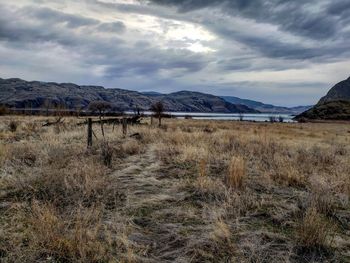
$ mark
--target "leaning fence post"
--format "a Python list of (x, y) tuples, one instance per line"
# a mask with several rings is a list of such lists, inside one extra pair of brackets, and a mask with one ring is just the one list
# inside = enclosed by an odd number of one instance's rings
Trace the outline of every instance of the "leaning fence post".
[(87, 141), (87, 146), (89, 149), (92, 145), (92, 119), (90, 118), (88, 118), (88, 124), (87, 128), (88, 126), (87, 130), (88, 134)]
[(123, 135), (126, 136), (127, 132), (127, 119), (125, 118), (123, 118), (122, 123), (123, 131)]

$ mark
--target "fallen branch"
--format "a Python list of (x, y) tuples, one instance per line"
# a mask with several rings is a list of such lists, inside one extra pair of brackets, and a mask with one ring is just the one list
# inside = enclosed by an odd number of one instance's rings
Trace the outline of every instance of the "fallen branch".
[[(107, 124), (122, 124), (122, 119), (124, 118), (108, 118), (110, 119), (105, 119), (92, 121), (93, 124), (102, 124), (100, 123)], [(132, 117), (126, 118), (128, 124), (139, 124), (141, 120), (141, 117), (139, 116), (134, 116)], [(79, 126), (83, 125), (87, 125), (88, 124), (87, 120), (83, 122), (76, 124)]]
[(60, 117), (55, 120), (57, 121), (51, 122), (48, 121), (42, 125), (42, 127), (46, 127), (49, 126), (63, 123), (64, 119), (63, 119)]

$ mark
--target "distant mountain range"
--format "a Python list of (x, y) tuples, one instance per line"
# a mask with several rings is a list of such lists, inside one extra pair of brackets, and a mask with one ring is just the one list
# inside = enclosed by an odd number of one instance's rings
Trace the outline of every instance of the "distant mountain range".
[[(286, 114), (298, 114), (307, 110), (313, 107), (312, 105), (304, 106), (289, 107), (277, 106), (269, 104), (267, 104), (257, 101), (247, 99), (243, 99), (238, 97), (230, 96), (219, 96), (222, 98), (226, 101), (236, 105), (244, 105), (248, 107), (256, 110), (262, 113), (274, 113), (279, 114), (277, 113)], [(146, 92), (142, 92), (142, 94), (154, 97), (159, 97), (164, 96), (164, 94), (157, 92), (152, 91), (148, 91)]]
[(326, 96), (322, 97), (316, 105), (310, 109), (302, 113), (296, 117), (297, 120), (306, 119), (337, 120), (350, 120), (350, 76), (349, 78), (338, 83), (330, 89)]
[[(244, 105), (248, 107), (256, 110), (262, 113), (274, 113), (279, 114), (277, 113), (286, 114), (298, 114), (312, 108), (312, 105), (304, 106), (289, 107), (277, 106), (269, 104), (267, 104), (257, 101), (247, 99), (243, 99), (238, 97), (230, 96), (219, 96), (222, 98), (226, 101), (236, 105)], [(164, 96), (164, 94), (152, 91), (148, 91), (146, 92), (141, 92), (145, 95), (151, 96), (154, 97), (159, 97)]]
[(111, 103), (115, 109), (126, 111), (130, 111), (139, 108), (143, 110), (149, 110), (151, 105), (158, 101), (162, 101), (166, 111), (182, 112), (233, 113), (256, 113), (260, 112), (245, 105), (233, 104), (217, 96), (197, 92), (183, 91), (167, 94), (150, 94), (121, 89), (106, 89), (100, 86), (81, 86), (70, 83), (62, 83), (31, 81), (26, 81), (18, 78), (8, 79), (0, 79), (0, 103), (12, 108), (40, 108), (62, 106), (68, 109), (86, 109), (91, 101), (105, 101)]
[(231, 103), (236, 104), (242, 104), (259, 111), (263, 113), (277, 113), (294, 114), (298, 114), (311, 108), (313, 106), (307, 106), (287, 107), (277, 106), (269, 104), (265, 104), (261, 102), (252, 100), (237, 98), (239, 97), (227, 96), (222, 96), (220, 97)]

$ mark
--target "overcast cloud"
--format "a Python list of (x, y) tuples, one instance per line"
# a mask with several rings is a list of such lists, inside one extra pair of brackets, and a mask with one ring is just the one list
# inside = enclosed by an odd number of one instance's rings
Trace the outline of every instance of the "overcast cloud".
[(155, 91), (167, 93), (184, 89), (222, 95), (229, 95), (258, 100), (269, 103), (291, 106), (315, 103), (332, 85), (350, 76), (350, 0), (184, 0), (50, 0), (22, 0), (10, 1), (0, 0), (0, 78), (20, 77), (24, 79), (102, 85), (108, 88), (121, 88), (142, 91)]

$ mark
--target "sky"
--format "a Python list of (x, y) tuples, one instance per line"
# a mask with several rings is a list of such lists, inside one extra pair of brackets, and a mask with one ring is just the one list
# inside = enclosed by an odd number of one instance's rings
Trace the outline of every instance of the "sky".
[(336, 83), (350, 77), (350, 0), (157, 0), (0, 0), (0, 78), (18, 77), (28, 80), (71, 82), (83, 85), (100, 85), (109, 88), (118, 88), (141, 91), (155, 91), (165, 93), (187, 90), (252, 99), (283, 106), (311, 105), (315, 103)]

